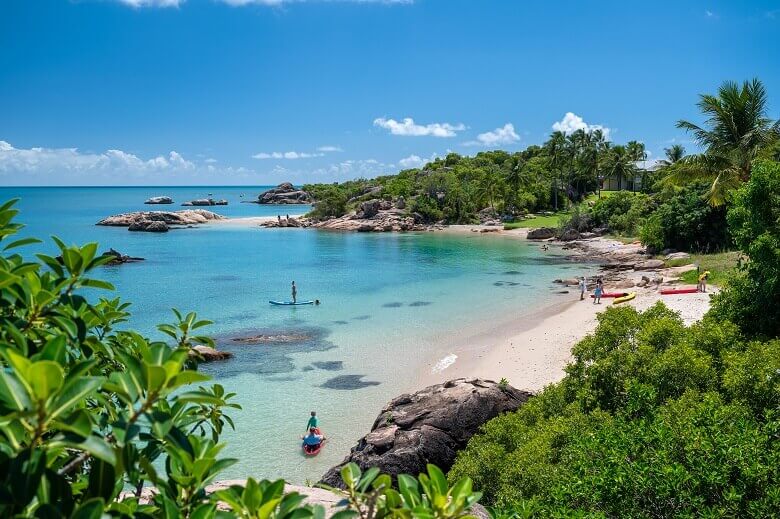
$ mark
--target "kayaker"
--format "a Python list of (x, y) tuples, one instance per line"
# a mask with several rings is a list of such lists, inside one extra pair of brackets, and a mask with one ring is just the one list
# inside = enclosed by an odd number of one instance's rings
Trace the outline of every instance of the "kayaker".
[(309, 428), (309, 433), (302, 437), (304, 445), (311, 447), (316, 447), (321, 444), (325, 437), (317, 433), (317, 429), (313, 428)]
[(710, 272), (708, 271), (703, 272), (698, 278), (698, 285), (697, 287), (699, 292), (706, 292), (706, 285)]
[(318, 428), (318, 419), (316, 415), (316, 411), (311, 411), (309, 420), (308, 420), (306, 428), (307, 430), (316, 429)]
[(297, 302), (297, 288), (295, 282), (296, 281), (292, 281), (291, 291), (293, 304)]

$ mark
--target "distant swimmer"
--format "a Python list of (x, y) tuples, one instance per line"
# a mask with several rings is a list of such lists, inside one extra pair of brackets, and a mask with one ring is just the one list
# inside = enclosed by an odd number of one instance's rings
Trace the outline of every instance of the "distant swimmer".
[(295, 282), (296, 281), (292, 281), (291, 290), (292, 299), (293, 303), (296, 303), (297, 301), (297, 288)]

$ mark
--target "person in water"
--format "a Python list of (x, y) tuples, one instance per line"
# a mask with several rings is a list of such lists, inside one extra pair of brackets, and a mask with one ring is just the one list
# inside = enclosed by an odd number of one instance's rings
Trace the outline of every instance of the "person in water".
[(291, 289), (292, 299), (293, 303), (297, 302), (297, 288), (295, 282), (296, 281), (292, 281)]
[(318, 428), (318, 419), (316, 415), (316, 411), (311, 411), (309, 420), (308, 420), (306, 428), (308, 430), (314, 429)]
[(325, 439), (323, 435), (319, 434), (317, 429), (312, 426), (309, 430), (308, 434), (302, 437), (304, 445), (308, 447), (316, 447), (320, 445), (324, 439)]

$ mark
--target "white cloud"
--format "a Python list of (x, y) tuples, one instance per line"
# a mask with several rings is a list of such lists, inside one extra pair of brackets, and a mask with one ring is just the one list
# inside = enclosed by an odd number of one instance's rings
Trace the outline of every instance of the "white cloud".
[(203, 161), (208, 164), (213, 164), (218, 162), (216, 159), (212, 158), (208, 158)]
[(596, 130), (600, 130), (603, 132), (605, 139), (609, 140), (610, 136), (610, 128), (600, 125), (591, 125), (585, 122), (583, 118), (571, 112), (567, 112), (561, 121), (556, 122), (552, 125), (552, 129), (556, 131), (560, 131), (566, 134), (570, 134), (580, 129), (589, 133)]
[(436, 158), (440, 157), (437, 153), (433, 153), (429, 158), (424, 158), (414, 154), (402, 159), (398, 161), (399, 166), (403, 169), (419, 168), (430, 162), (434, 161)]
[(464, 145), (472, 145), (493, 146), (510, 144), (520, 140), (520, 136), (515, 131), (513, 124), (507, 122), (503, 127), (497, 128), (495, 130), (479, 134), (476, 141), (467, 141)]
[(252, 158), (264, 160), (265, 159), (282, 159), (293, 160), (325, 156), (324, 153), (311, 153), (291, 151), (285, 152), (270, 152), (272, 153), (262, 152), (258, 153), (252, 156)]
[(130, 6), (135, 8), (144, 7), (178, 7), (187, 0), (118, 0), (122, 3)]
[(391, 134), (403, 136), (422, 136), (445, 137), (455, 137), (457, 132), (462, 131), (466, 129), (465, 125), (461, 124), (454, 125), (447, 123), (433, 123), (425, 125), (416, 124), (412, 118), (405, 118), (400, 122), (393, 119), (378, 118), (372, 123), (376, 126), (389, 130)]
[(321, 146), (317, 148), (317, 151), (322, 152), (342, 152), (343, 150), (341, 147), (329, 145), (324, 145), (326, 146)]

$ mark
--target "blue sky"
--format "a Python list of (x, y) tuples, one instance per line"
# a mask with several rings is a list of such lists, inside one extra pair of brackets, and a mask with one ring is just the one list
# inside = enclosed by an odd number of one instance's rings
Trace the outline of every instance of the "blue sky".
[(700, 92), (714, 92), (723, 80), (762, 79), (770, 94), (771, 117), (780, 118), (780, 1), (626, 1), (371, 0), (3, 0), (0, 13), (0, 185), (267, 184), (282, 181), (329, 181), (394, 172), (452, 150), (465, 155), (496, 148), (515, 150), (543, 141), (553, 128), (604, 127), (613, 141), (642, 140), (654, 157), (673, 141), (687, 143), (688, 137), (673, 126), (677, 118), (699, 119), (694, 105)]

